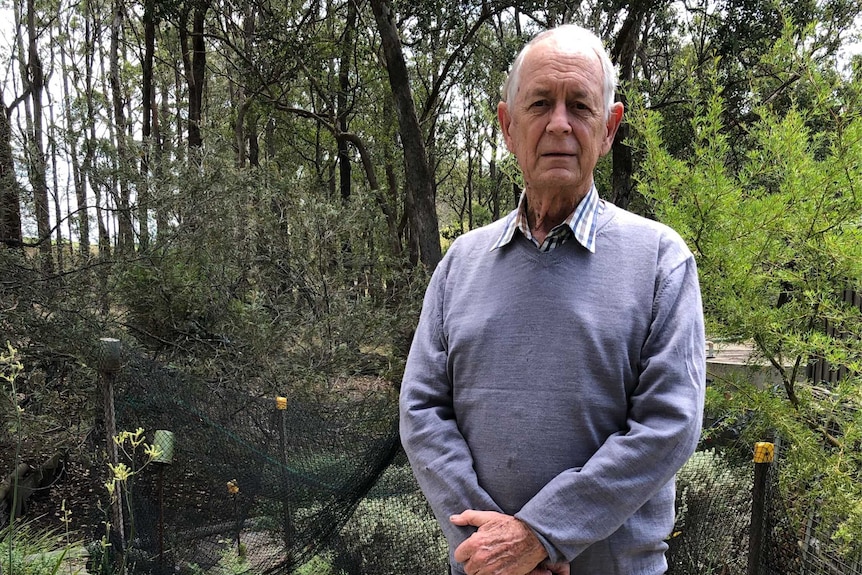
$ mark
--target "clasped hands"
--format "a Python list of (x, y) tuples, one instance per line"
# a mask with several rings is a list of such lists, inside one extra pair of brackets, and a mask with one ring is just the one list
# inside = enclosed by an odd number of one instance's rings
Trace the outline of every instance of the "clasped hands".
[(458, 546), (453, 557), (463, 565), (467, 575), (570, 575), (569, 563), (549, 563), (546, 550), (531, 529), (521, 521), (513, 516), (491, 511), (466, 510), (449, 518), (452, 523), (461, 526), (473, 526), (478, 528), (476, 532)]

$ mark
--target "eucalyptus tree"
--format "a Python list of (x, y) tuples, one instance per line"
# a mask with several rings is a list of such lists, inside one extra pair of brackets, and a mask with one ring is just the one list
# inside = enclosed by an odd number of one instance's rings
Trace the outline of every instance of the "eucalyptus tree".
[[(311, 4), (252, 1), (220, 11), (216, 36), (226, 55), (226, 64), (232, 72), (233, 96), (236, 103), (233, 129), (240, 166), (244, 163), (246, 145), (250, 151), (258, 145), (257, 122), (265, 123), (265, 148), (268, 167), (284, 175), (295, 174), (326, 199), (338, 197), (345, 203), (359, 190), (368, 192), (385, 217), (391, 252), (400, 253), (398, 204), (383, 189), (379, 175), (381, 159), (388, 154), (390, 114), (385, 114), (386, 98), (380, 98), (375, 38), (366, 32), (368, 14), (362, 5), (350, 0)], [(386, 151), (374, 157), (374, 149)]]
[(434, 176), (430, 166), (425, 143), (416, 110), (404, 55), (401, 45), (392, 4), (387, 0), (370, 0), (381, 41), (398, 119), (401, 142), (404, 148), (405, 173), (410, 175), (405, 179), (406, 195), (406, 207), (419, 258), (429, 269), (434, 269), (441, 259), (441, 253), (434, 187)]
[[(208, 0), (188, 0), (179, 7), (179, 20), (177, 24), (179, 33), (182, 60), (188, 92), (188, 146), (195, 162), (201, 160), (198, 156), (203, 143), (201, 128), (203, 100), (206, 76), (206, 52), (205, 31), (206, 19), (210, 4)], [(191, 20), (191, 29), (188, 28), (190, 18)]]
[(72, 44), (80, 40), (74, 36), (79, 32), (73, 22), (77, 23), (77, 16), (73, 10), (66, 10), (64, 15), (65, 19), (60, 25), (65, 27), (60, 30), (58, 41), (62, 79), (62, 93), (65, 121), (65, 143), (71, 168), (71, 178), (74, 186), (77, 210), (75, 218), (69, 213), (69, 218), (77, 222), (78, 253), (83, 257), (88, 257), (90, 248), (90, 224), (87, 191), (79, 153), (79, 146), (83, 130), (79, 126), (83, 126), (77, 104), (78, 96), (76, 92), (73, 97), (70, 75), (76, 90), (79, 86), (79, 71), (82, 60)]
[(86, 110), (84, 118), (85, 125), (84, 154), (82, 169), (87, 184), (94, 194), (95, 217), (97, 225), (97, 242), (99, 256), (106, 256), (111, 254), (111, 240), (108, 229), (108, 216), (111, 212), (105, 209), (108, 189), (106, 172), (98, 166), (102, 151), (109, 151), (97, 135), (97, 125), (106, 97), (104, 93), (99, 91), (99, 85), (103, 32), (106, 27), (107, 11), (99, 2), (87, 2), (83, 4), (84, 42), (81, 49), (84, 55), (84, 91), (83, 95)]
[[(138, 47), (140, 51), (142, 89), (140, 186), (138, 211), (139, 226), (143, 227), (152, 212), (155, 220), (155, 239), (150, 245), (170, 239), (172, 225), (177, 222), (182, 210), (178, 211), (177, 203), (182, 193), (182, 175), (188, 168), (188, 145), (185, 136), (188, 128), (187, 87), (182, 59), (178, 54), (182, 50), (178, 25), (179, 21), (174, 4), (146, 3), (143, 10), (153, 9), (151, 24), (142, 20), (144, 40), (143, 45)], [(148, 246), (143, 241), (140, 249), (145, 250)], [(152, 25), (154, 38), (147, 31)], [(189, 171), (198, 171), (193, 165)]]
[(139, 246), (141, 250), (147, 250), (150, 240), (149, 227), (149, 210), (151, 199), (149, 184), (151, 157), (161, 160), (161, 154), (152, 152), (159, 146), (158, 113), (156, 103), (154, 69), (157, 19), (156, 0), (144, 0), (142, 21), (143, 29), (143, 53), (139, 56), (141, 63), (141, 86), (142, 120), (141, 133), (142, 145), (140, 155), (140, 172), (137, 189), (138, 219), (139, 224), (138, 231)]
[[(338, 64), (338, 88), (336, 102), (336, 113), (339, 131), (344, 134), (349, 128), (349, 118), (353, 104), (350, 98), (350, 93), (352, 88), (350, 79), (352, 64), (351, 56), (354, 43), (354, 37), (357, 32), (357, 21), (358, 15), (357, 0), (347, 0), (347, 11), (341, 43), (341, 51)], [(348, 145), (346, 141), (339, 139), (338, 146), (339, 185), (341, 198), (346, 201), (351, 197), (351, 165)]]
[(513, 207), (520, 193), (520, 180), (512, 158), (503, 155), (496, 112), (501, 96), (500, 91), (507, 66), (514, 56), (517, 38), (512, 30), (502, 22), (510, 16), (502, 13), (497, 15), (476, 34), (471, 54), (460, 72), (458, 81), (450, 91), (450, 104), (437, 122), (438, 127), (437, 142), (438, 157), (436, 174), (437, 180), (438, 203), (453, 210), (456, 217), (454, 222), (448, 220), (447, 213), (441, 212), (441, 223), (445, 225), (445, 236), (450, 237), (498, 218), (502, 212)]
[[(27, 96), (25, 104), (27, 129), (26, 134), (26, 166), (33, 197), (33, 205), (38, 237), (37, 242), (45, 271), (51, 272), (54, 266), (51, 245), (50, 205), (48, 195), (46, 171), (47, 167), (44, 144), (44, 119), (43, 100), (45, 85), (45, 72), (39, 49), (38, 39), (45, 25), (44, 21), (40, 18), (34, 0), (27, 0), (23, 7), (17, 2), (13, 3), (18, 44), (18, 60), (22, 84)], [(25, 46), (23, 28), (26, 32), (27, 42)]]
[[(436, 204), (437, 169), (440, 163), (438, 149), (440, 120), (450, 112), (459, 85), (465, 81), (465, 70), (475, 59), (477, 50), (482, 44), (480, 33), (488, 27), (519, 29), (519, 3), (507, 2), (455, 3), (441, 0), (394, 6), (383, 2), (372, 2), (379, 30), (384, 40), (391, 86), (399, 112), (401, 139), (418, 140), (424, 137), (425, 159), (418, 145), (408, 149), (405, 144), (405, 161), (417, 165), (428, 163), (430, 181), (425, 189), (409, 190), (406, 198), (426, 202), (425, 206), (416, 204), (417, 224), (436, 225), (436, 213), (428, 207)], [(490, 73), (499, 75), (515, 54), (506, 49), (505, 34), (485, 36), (484, 41), (503, 38), (502, 49), (492, 53)], [(404, 54), (403, 44), (413, 56), (409, 69), (415, 74), (412, 80), (413, 90), (407, 80), (408, 72), (399, 70), (399, 56)], [(420, 128), (414, 128), (410, 110), (412, 100)], [(387, 47), (384, 34), (398, 40)], [(409, 168), (408, 173), (417, 174), (416, 168)]]
[(131, 131), (131, 118), (126, 117), (126, 108), (129, 104), (125, 79), (120, 77), (121, 62), (125, 65), (127, 60), (126, 39), (126, 7), (123, 0), (114, 0), (111, 7), (112, 13), (110, 28), (110, 45), (109, 52), (110, 68), (109, 77), (113, 119), (114, 123), (112, 130), (116, 154), (113, 159), (115, 170), (113, 175), (117, 209), (117, 247), (119, 252), (130, 252), (134, 250), (134, 235), (131, 211), (131, 191), (132, 155), (129, 149), (129, 138), (127, 134)]
[[(257, 116), (274, 111), (311, 121), (340, 142), (340, 133), (348, 134), (337, 127), (349, 123), (350, 66), (349, 56), (353, 50), (350, 30), (355, 24), (355, 6), (348, 2), (307, 5), (252, 0), (241, 4), (219, 7), (213, 35), (224, 49), (226, 66), (231, 75), (232, 93), (237, 111), (232, 118), (238, 166), (244, 166), (249, 159), (250, 148), (258, 145)], [(319, 148), (311, 154), (317, 157), (313, 168), (322, 184), (328, 185), (329, 162)], [(339, 36), (343, 33), (347, 36), (346, 48), (340, 49)], [(336, 111), (335, 96), (342, 100), (342, 111)], [(342, 72), (338, 72), (332, 63), (339, 60)], [(335, 77), (344, 88), (340, 96)], [(276, 156), (270, 146), (267, 155)], [(269, 129), (279, 127), (277, 120)], [(349, 190), (345, 189), (342, 194), (349, 197)], [(341, 28), (345, 17), (348, 26)]]
[(0, 88), (0, 243), (4, 244), (9, 247), (22, 247), (23, 241), (19, 185), (15, 175), (15, 169), (12, 145), (12, 126), (10, 120), (11, 112), (17, 105), (18, 98), (7, 106), (3, 94), (2, 86)]
[[(839, 0), (823, 3), (804, 2), (781, 6), (769, 0), (698, 0), (676, 3), (660, 0), (646, 0), (622, 3), (615, 0), (602, 0), (591, 3), (582, 3), (575, 11), (549, 6), (548, 18), (553, 20), (553, 14), (562, 14), (593, 29), (605, 39), (620, 75), (620, 99), (625, 101), (630, 90), (645, 95), (651, 107), (662, 112), (669, 120), (666, 128), (677, 133), (676, 145), (683, 147), (691, 141), (686, 104), (691, 100), (686, 76), (691, 73), (700, 76), (716, 59), (722, 77), (723, 95), (729, 103), (725, 110), (728, 128), (741, 145), (745, 142), (746, 123), (753, 118), (751, 112), (758, 99), (783, 97), (799, 78), (790, 77), (784, 85), (769, 83), (778, 73), (763, 56), (781, 35), (783, 18), (788, 18), (796, 24), (798, 30), (812, 30), (807, 37), (819, 59), (830, 58), (841, 45), (860, 9), (860, 3), (855, 0)], [(625, 122), (617, 134), (612, 153), (612, 200), (625, 208), (634, 200), (636, 210), (641, 208), (632, 180), (638, 161), (627, 142), (628, 126)], [(748, 78), (752, 69), (763, 81), (760, 85), (767, 93), (754, 94)]]

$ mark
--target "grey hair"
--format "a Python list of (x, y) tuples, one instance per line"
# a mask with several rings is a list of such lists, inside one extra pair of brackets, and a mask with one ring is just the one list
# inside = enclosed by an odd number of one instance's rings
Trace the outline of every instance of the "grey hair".
[(606, 119), (610, 108), (614, 101), (617, 79), (617, 71), (600, 38), (590, 31), (582, 27), (572, 24), (566, 24), (542, 32), (533, 37), (521, 50), (514, 61), (502, 87), (502, 98), (511, 108), (519, 88), (521, 66), (526, 55), (535, 45), (541, 41), (552, 37), (562, 43), (569, 45), (581, 45), (592, 49), (598, 57), (603, 71), (603, 82), (604, 110)]

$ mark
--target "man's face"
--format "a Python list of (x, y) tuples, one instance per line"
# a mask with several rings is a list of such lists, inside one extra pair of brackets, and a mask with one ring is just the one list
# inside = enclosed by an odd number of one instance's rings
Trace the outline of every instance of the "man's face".
[(592, 184), (593, 170), (599, 158), (609, 151), (622, 116), (622, 104), (613, 104), (606, 120), (603, 90), (603, 73), (599, 59), (593, 52), (559, 45), (551, 38), (532, 47), (526, 55), (521, 67), (519, 88), (510, 108), (504, 101), (498, 105), (498, 115), (508, 149), (517, 157), (529, 193), (570, 195), (578, 201), (588, 192)]

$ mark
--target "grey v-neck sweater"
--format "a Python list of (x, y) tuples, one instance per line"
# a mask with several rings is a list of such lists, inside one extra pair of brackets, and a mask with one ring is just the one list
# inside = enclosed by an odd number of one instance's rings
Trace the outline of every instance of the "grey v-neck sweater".
[(536, 532), (553, 561), (571, 561), (573, 575), (658, 575), (666, 570), (664, 541), (673, 527), (674, 474), (693, 452), (699, 438), (705, 382), (704, 331), (695, 260), (681, 238), (669, 228), (607, 204), (599, 219), (594, 255), (572, 240), (545, 254), (519, 234), (505, 247), (490, 249), (502, 232), (502, 220), (456, 239), (430, 281), (404, 376), (401, 393), (401, 435), (414, 472), (450, 544), (450, 554), (474, 529), (452, 526), (447, 517), (468, 509), (500, 511), (520, 518)]

